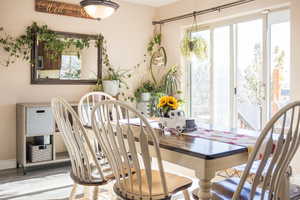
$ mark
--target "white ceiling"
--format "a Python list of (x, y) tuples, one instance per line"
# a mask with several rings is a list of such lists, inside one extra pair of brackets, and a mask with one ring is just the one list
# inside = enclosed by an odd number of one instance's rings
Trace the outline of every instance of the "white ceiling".
[(173, 3), (174, 2), (179, 1), (177, 0), (124, 0), (122, 1), (126, 1), (134, 3), (146, 5), (156, 7), (158, 7)]

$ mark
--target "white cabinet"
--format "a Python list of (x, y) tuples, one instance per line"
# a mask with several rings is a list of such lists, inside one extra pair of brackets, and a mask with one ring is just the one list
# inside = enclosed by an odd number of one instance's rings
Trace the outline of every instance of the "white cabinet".
[[(51, 164), (57, 163), (66, 162), (70, 160), (67, 152), (59, 132), (56, 127), (54, 118), (52, 114), (51, 103), (20, 103), (15, 106), (17, 107), (16, 111), (17, 121), (16, 125), (17, 133), (17, 167), (23, 167), (25, 173), (26, 168), (40, 165)], [(39, 162), (30, 162), (29, 155), (27, 150), (28, 146), (34, 144), (37, 136), (50, 136), (50, 145), (52, 149), (52, 160), (43, 161)], [(71, 103), (71, 104), (77, 112), (77, 103)]]

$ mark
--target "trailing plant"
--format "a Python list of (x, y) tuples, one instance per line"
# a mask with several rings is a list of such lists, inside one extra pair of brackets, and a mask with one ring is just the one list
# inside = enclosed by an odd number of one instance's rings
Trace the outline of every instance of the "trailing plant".
[(131, 77), (132, 76), (129, 72), (131, 71), (127, 70), (123, 70), (119, 68), (120, 69), (115, 69), (111, 66), (110, 65), (107, 72), (107, 76), (102, 80), (112, 80), (119, 81), (119, 87), (121, 88), (122, 86), (126, 86), (126, 89), (129, 89), (127, 82), (126, 84), (126, 79)]
[(181, 48), (180, 46), (181, 52), (181, 53), (185, 58), (190, 59), (194, 54), (198, 59), (202, 60), (207, 58), (208, 52), (207, 42), (200, 36), (194, 37), (190, 36), (190, 32), (186, 32), (181, 42)]
[(136, 89), (135, 93), (134, 94), (135, 99), (136, 101), (140, 101), (141, 99), (141, 94), (144, 93), (151, 93), (151, 95), (156, 91), (155, 84), (151, 83), (153, 82), (148, 81), (146, 82), (144, 82), (140, 88)]
[(207, 58), (207, 42), (201, 36), (193, 37), (192, 36), (191, 32), (197, 32), (198, 30), (198, 28), (196, 14), (194, 11), (194, 21), (192, 26), (191, 29), (187, 30), (181, 42), (181, 47), (180, 45), (181, 53), (182, 55), (188, 59), (190, 59), (194, 54), (198, 59), (202, 60), (206, 58)]
[(147, 49), (149, 54), (152, 55), (153, 51), (155, 51), (155, 47), (156, 48), (160, 46), (161, 46), (162, 36), (162, 35), (160, 32), (159, 34), (155, 34), (153, 38), (151, 40), (148, 45), (148, 48)]
[[(108, 53), (107, 46), (107, 42), (102, 35), (99, 35), (97, 41), (101, 42), (102, 46), (102, 57), (103, 61), (102, 61), (104, 66), (107, 70), (107, 74), (106, 77), (103, 78), (103, 80), (118, 80), (120, 84), (120, 87), (125, 86), (126, 86), (126, 89), (129, 89), (128, 85), (125, 80), (132, 77), (132, 73), (131, 75), (130, 70), (123, 69), (117, 68), (119, 69), (115, 69), (111, 63), (110, 60)], [(146, 63), (146, 57), (147, 55), (145, 53), (143, 60), (139, 63), (130, 68), (132, 69), (136, 69), (140, 67), (142, 63)]]
[(14, 63), (16, 59), (22, 59), (26, 61), (30, 61), (30, 53), (32, 48), (34, 47), (35, 39), (40, 43), (44, 43), (44, 47), (47, 51), (51, 52), (50, 59), (55, 59), (65, 50), (73, 46), (78, 49), (78, 57), (79, 55), (79, 51), (90, 46), (90, 38), (65, 38), (59, 35), (53, 31), (48, 29), (48, 26), (46, 25), (39, 26), (35, 21), (32, 25), (27, 27), (25, 34), (20, 35), (22, 36), (15, 37), (3, 32), (4, 28), (0, 28), (0, 30), (3, 34), (0, 38), (0, 44), (1, 48), (9, 54), (9, 57), (3, 62), (1, 62), (2, 65), (7, 66)]

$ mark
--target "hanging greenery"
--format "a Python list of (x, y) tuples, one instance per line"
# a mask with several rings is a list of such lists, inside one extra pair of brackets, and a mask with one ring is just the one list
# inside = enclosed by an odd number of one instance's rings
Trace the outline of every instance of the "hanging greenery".
[(194, 14), (194, 22), (192, 27), (190, 30), (186, 31), (181, 43), (180, 50), (181, 48), (181, 53), (185, 58), (190, 59), (194, 54), (198, 59), (202, 60), (207, 58), (208, 52), (207, 42), (200, 36), (192, 37), (191, 32), (196, 32), (197, 30), (197, 25), (196, 14)]
[(190, 33), (186, 32), (184, 37), (181, 42), (181, 53), (185, 58), (189, 59), (194, 55), (201, 60), (206, 59), (208, 54), (208, 50), (207, 43), (203, 38), (199, 36), (192, 38), (190, 35)]
[[(25, 34), (22, 35), (15, 38), (8, 34), (3, 32), (4, 28), (0, 28), (0, 32), (4, 33), (0, 37), (0, 47), (10, 55), (6, 60), (2, 60), (0, 64), (7, 66), (14, 63), (16, 59), (22, 59), (26, 61), (30, 61), (30, 52), (34, 45), (35, 39), (36, 38), (38, 42), (44, 43), (44, 48), (50, 52), (52, 52), (50, 59), (54, 59), (58, 56), (65, 50), (73, 46), (78, 49), (78, 57), (79, 55), (79, 51), (85, 48), (88, 48), (90, 44), (89, 45), (90, 39), (88, 38), (82, 38), (78, 39), (72, 38), (63, 38), (53, 31), (48, 29), (47, 25), (38, 26), (35, 21), (32, 25), (27, 27)], [(98, 35), (99, 40), (103, 39), (103, 35)]]

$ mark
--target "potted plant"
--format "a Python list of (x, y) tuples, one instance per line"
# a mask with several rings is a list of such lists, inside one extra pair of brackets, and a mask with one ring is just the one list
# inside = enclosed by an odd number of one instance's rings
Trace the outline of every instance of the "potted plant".
[(102, 80), (103, 91), (113, 96), (117, 96), (119, 94), (119, 90), (122, 86), (126, 86), (127, 89), (129, 87), (125, 81), (126, 78), (130, 78), (132, 76), (130, 75), (128, 70), (114, 69), (113, 67), (109, 67), (107, 72), (107, 76)]
[(158, 108), (160, 109), (161, 117), (166, 118), (170, 117), (169, 116), (169, 111), (178, 109), (179, 105), (179, 102), (175, 97), (171, 96), (163, 96), (159, 99), (159, 103), (157, 105)]
[(182, 93), (178, 90), (179, 88), (179, 76), (176, 64), (169, 69), (165, 75), (162, 80), (162, 85), (165, 93), (170, 96), (175, 96), (180, 93)]
[(135, 91), (134, 95), (137, 101), (140, 102), (138, 101), (146, 102), (151, 100), (152, 93), (155, 91), (155, 85), (149, 81), (148, 81), (144, 83), (143, 82), (142, 86)]
[(184, 36), (184, 37), (181, 42), (181, 48), (180, 46), (181, 52), (181, 53), (185, 58), (190, 59), (194, 54), (198, 59), (202, 60), (207, 58), (207, 52), (208, 54), (207, 42), (201, 36), (193, 37), (192, 38), (191, 34), (187, 31)]

